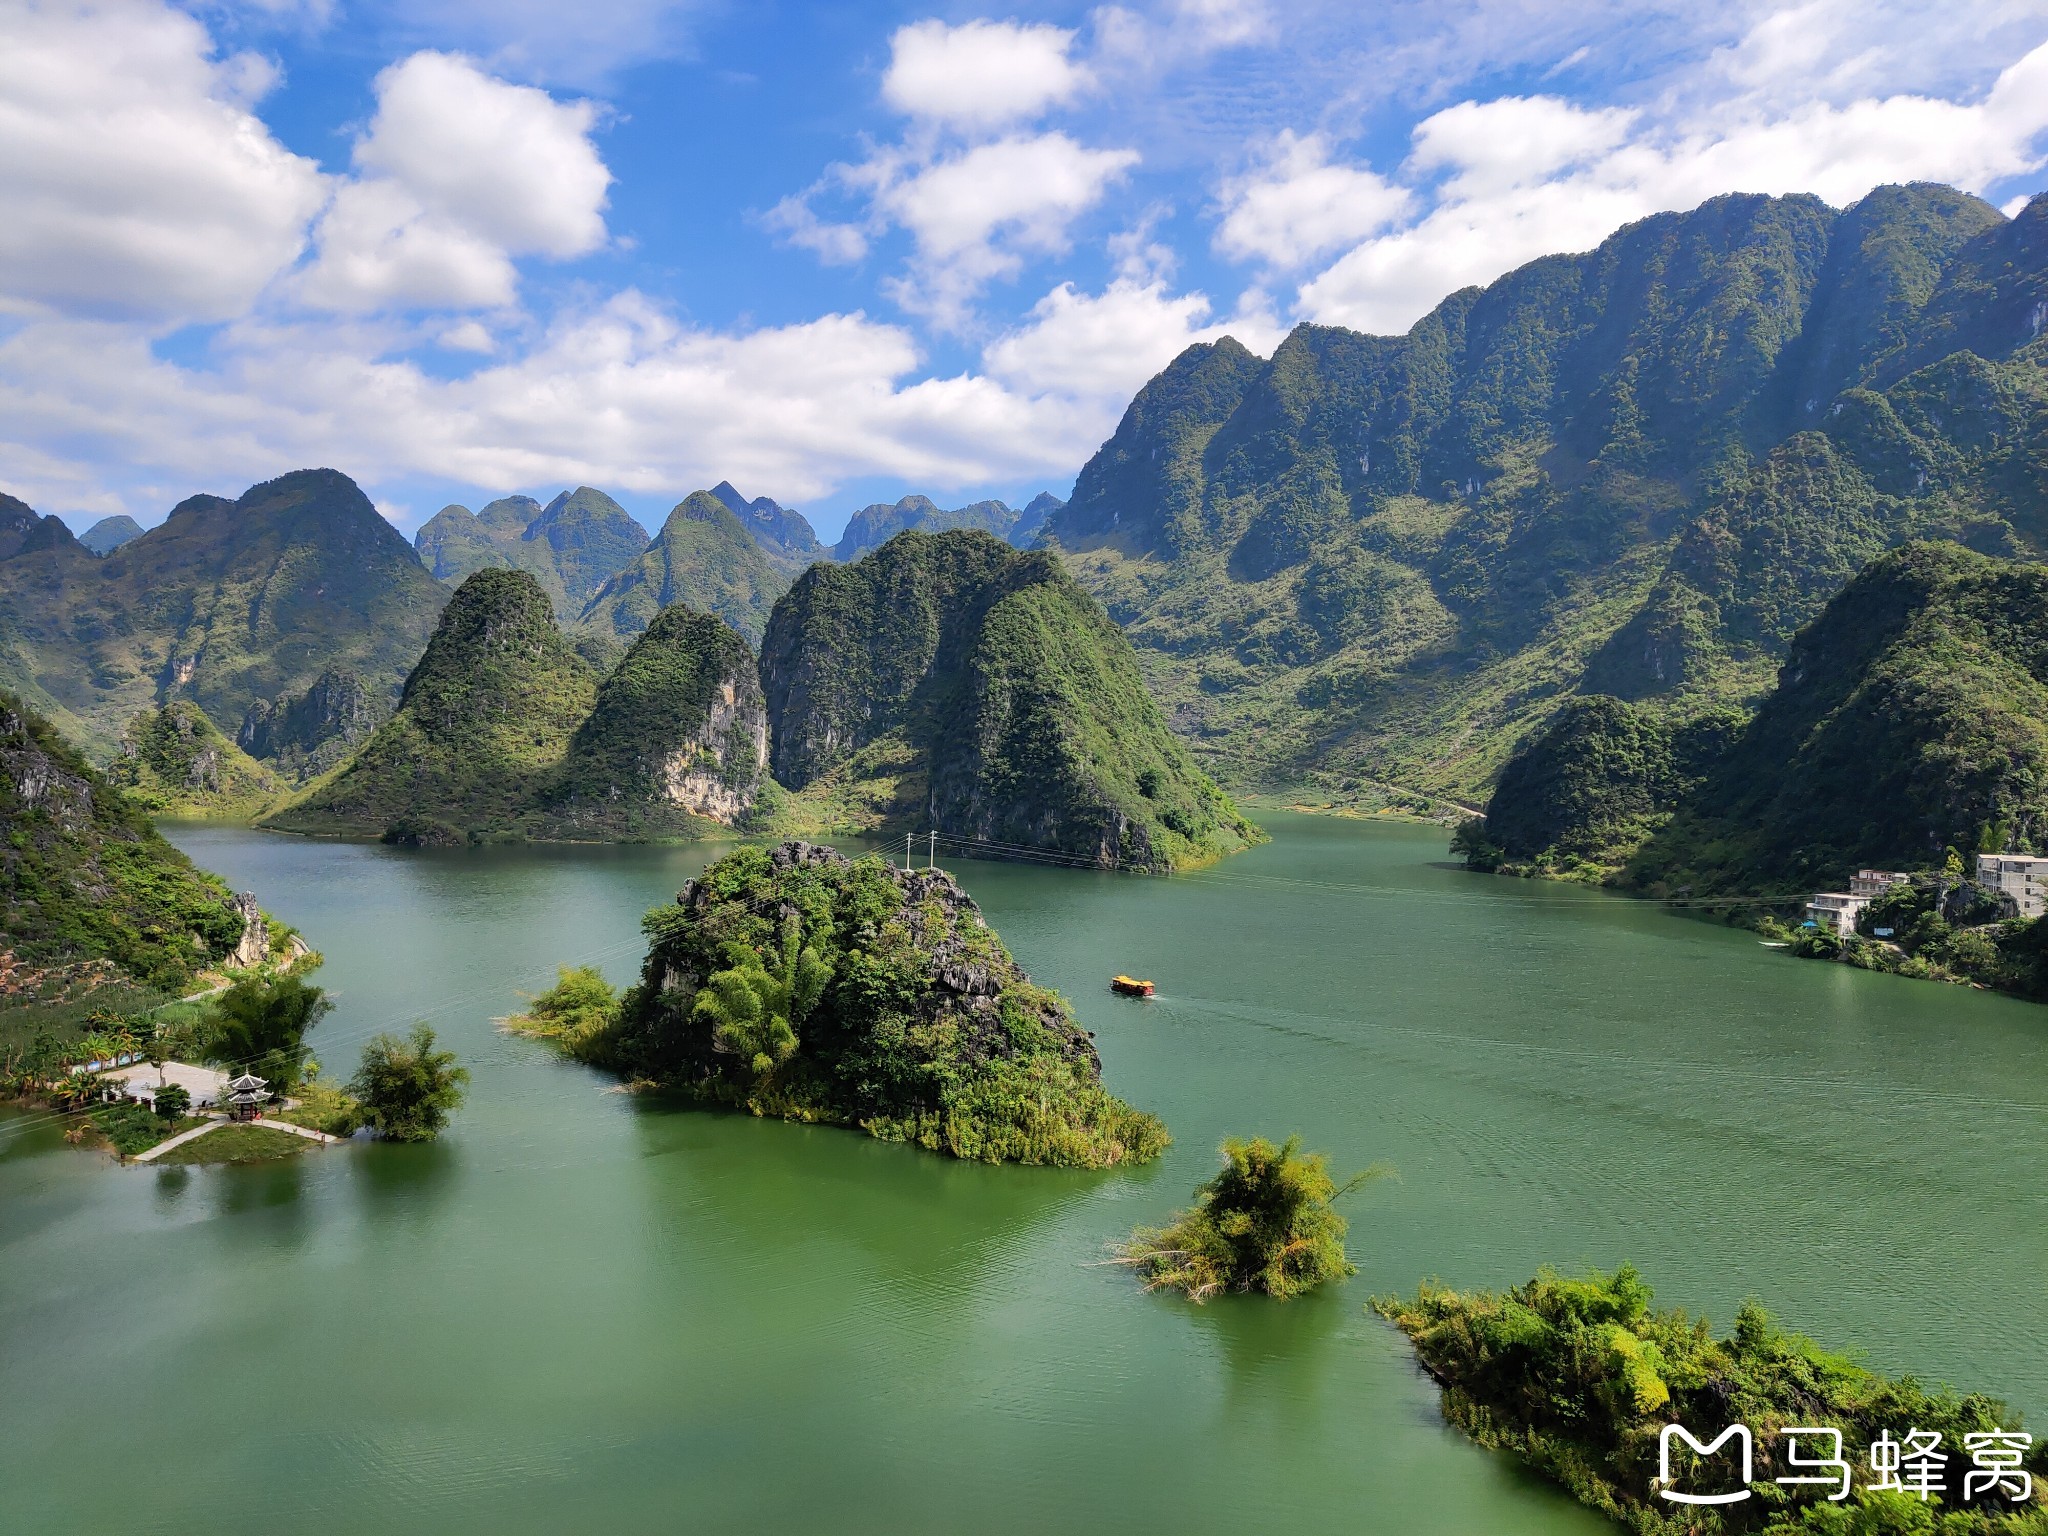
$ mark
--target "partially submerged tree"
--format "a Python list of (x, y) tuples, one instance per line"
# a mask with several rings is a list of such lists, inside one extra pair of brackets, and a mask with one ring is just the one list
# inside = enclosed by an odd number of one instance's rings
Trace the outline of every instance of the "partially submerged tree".
[(619, 995), (597, 968), (560, 966), (555, 986), (536, 996), (528, 1010), (503, 1021), (513, 1031), (547, 1040), (572, 1058), (596, 1066), (610, 1066), (620, 1011)]
[(1323, 1154), (1302, 1153), (1298, 1136), (1277, 1147), (1263, 1138), (1228, 1139), (1221, 1145), (1225, 1168), (1196, 1191), (1196, 1205), (1178, 1213), (1164, 1228), (1140, 1228), (1119, 1252), (1119, 1260), (1140, 1270), (1148, 1289), (1175, 1288), (1198, 1303), (1223, 1290), (1260, 1291), (1282, 1301), (1354, 1271), (1343, 1246), (1349, 1223), (1334, 1208), (1334, 1200), (1391, 1170), (1375, 1165), (1339, 1185), (1331, 1178)]
[(468, 1071), (457, 1064), (455, 1053), (435, 1050), (436, 1038), (431, 1026), (421, 1022), (407, 1039), (380, 1033), (365, 1048), (360, 1069), (351, 1084), (351, 1093), (359, 1101), (364, 1119), (382, 1138), (403, 1141), (434, 1140), (463, 1099), (462, 1085), (469, 1081)]

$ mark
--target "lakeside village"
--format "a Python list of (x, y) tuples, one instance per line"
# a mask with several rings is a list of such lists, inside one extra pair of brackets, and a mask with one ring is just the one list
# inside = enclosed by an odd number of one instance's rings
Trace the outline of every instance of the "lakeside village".
[(2048, 976), (2041, 949), (2048, 927), (2039, 921), (2048, 910), (2048, 856), (2007, 853), (1979, 853), (1972, 873), (1953, 848), (1941, 870), (1915, 873), (1861, 868), (1844, 891), (1816, 891), (1805, 904), (1805, 920), (1794, 930), (1768, 916), (1757, 925), (1767, 939), (1803, 957), (1830, 959), (1904, 976), (1949, 981), (2040, 996)]
[(0, 1101), (15, 1101), (31, 1112), (30, 1124), (60, 1126), (67, 1143), (106, 1149), (123, 1162), (162, 1165), (266, 1162), (359, 1137), (404, 1141), (431, 1140), (460, 1102), (467, 1075), (423, 1022), (406, 1038), (380, 1033), (364, 1047), (360, 1069), (345, 1085), (329, 1082), (306, 1044), (307, 1033), (333, 1006), (322, 989), (304, 980), (322, 959), (286, 926), (269, 922), (247, 896), (237, 899), (250, 927), (244, 941), (220, 968), (199, 973), (206, 989), (176, 1000), (123, 1009), (100, 1002), (118, 991), (88, 984), (87, 997), (67, 1003), (66, 989), (17, 1011), (37, 1018), (31, 1035), (0, 1036)]

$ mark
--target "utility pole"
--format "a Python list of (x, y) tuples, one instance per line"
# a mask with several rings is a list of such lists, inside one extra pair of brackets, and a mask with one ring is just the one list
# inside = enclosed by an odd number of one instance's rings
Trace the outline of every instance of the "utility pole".
[(912, 833), (906, 831), (906, 843), (904, 863), (903, 867), (907, 872), (910, 867)]
[(928, 870), (935, 868), (935, 843), (936, 835), (935, 831), (928, 831)]

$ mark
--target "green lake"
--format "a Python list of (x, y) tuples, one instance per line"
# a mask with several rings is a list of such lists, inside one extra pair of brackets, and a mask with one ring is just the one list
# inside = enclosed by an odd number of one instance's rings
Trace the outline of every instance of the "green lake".
[[(1723, 1328), (1748, 1294), (1827, 1343), (1862, 1348), (1873, 1365), (1996, 1392), (2048, 1423), (2048, 1008), (1784, 957), (1740, 933), (1586, 890), (1472, 876), (1449, 866), (1438, 830), (1273, 815), (1273, 843), (1197, 876), (1162, 881), (973, 862), (955, 869), (1027, 970), (1071, 997), (1117, 1093), (1162, 1115), (1177, 1141), (1158, 1165), (1101, 1175), (965, 1165), (848, 1133), (648, 1104), (492, 1025), (569, 960), (633, 975), (640, 918), (717, 849), (499, 849), (422, 854), (199, 827), (171, 828), (178, 844), (308, 933), (338, 1006), (311, 1039), (331, 1073), (347, 1076), (366, 1037), (428, 1018), (474, 1072), (470, 1102), (439, 1145), (354, 1145), (251, 1168), (121, 1169), (20, 1118), (0, 1123), (0, 1527), (11, 1533), (345, 1533), (1341, 1531), (1529, 1536), (1608, 1529), (1570, 1502), (1447, 1431), (1400, 1338), (1362, 1309), (1373, 1292), (1519, 1282), (1541, 1265), (1639, 1264), (1666, 1303), (1704, 1310)], [(1149, 1296), (1104, 1257), (1107, 1244), (1184, 1202), (1229, 1133), (1300, 1134), (1341, 1171), (1384, 1159), (1401, 1177), (1351, 1197), (1355, 1280), (1294, 1304)], [(1114, 999), (1104, 984), (1119, 969), (1159, 981), (1153, 1002)]]

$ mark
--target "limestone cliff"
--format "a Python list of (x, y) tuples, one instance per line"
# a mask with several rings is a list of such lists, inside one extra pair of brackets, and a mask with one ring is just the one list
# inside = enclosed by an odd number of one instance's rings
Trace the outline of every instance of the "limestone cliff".
[(558, 787), (547, 795), (546, 815), (556, 836), (638, 836), (690, 834), (706, 820), (731, 827), (746, 818), (766, 777), (769, 729), (755, 659), (744, 639), (720, 618), (678, 604), (661, 612), (599, 688), (595, 704), (571, 740)]

